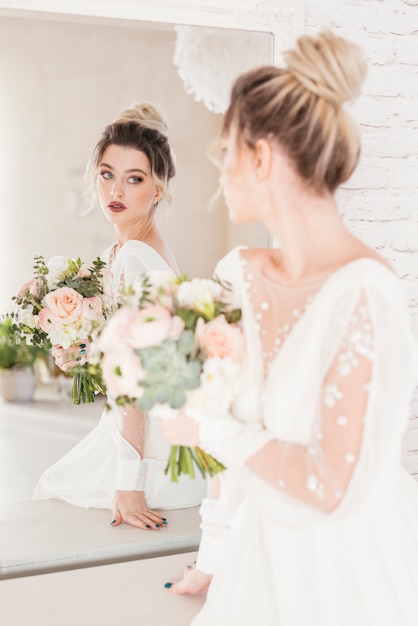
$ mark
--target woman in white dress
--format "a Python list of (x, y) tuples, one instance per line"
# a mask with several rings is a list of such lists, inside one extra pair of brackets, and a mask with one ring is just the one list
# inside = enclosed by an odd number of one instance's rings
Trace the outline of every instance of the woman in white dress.
[[(360, 152), (358, 135), (342, 104), (357, 97), (367, 69), (360, 48), (326, 31), (315, 37), (303, 36), (285, 57), (285, 68), (261, 67), (240, 76), (234, 86), (222, 133), (223, 163), (221, 181), (232, 221), (245, 224), (260, 219), (281, 245), (271, 249), (234, 249), (217, 265), (216, 274), (232, 283), (236, 301), (243, 311), (242, 321), (248, 348), (248, 385), (230, 414), (203, 417), (199, 425), (182, 412), (173, 420), (160, 421), (170, 444), (200, 445), (229, 468), (220, 478), (220, 497), (210, 501), (206, 520), (203, 509), (203, 553), (199, 569), (214, 575), (203, 608), (192, 622), (193, 626), (254, 626), (415, 626), (418, 622), (418, 485), (401, 465), (401, 442), (408, 420), (413, 390), (418, 381), (417, 351), (403, 288), (387, 262), (348, 231), (337, 210), (333, 192), (353, 173)], [(179, 582), (167, 585), (176, 593), (196, 591), (193, 569)]]
[[(184, 476), (176, 485), (164, 473), (169, 447), (154, 420), (147, 414), (134, 407), (115, 407), (104, 411), (98, 426), (61, 459), (45, 471), (35, 488), (34, 499), (57, 498), (82, 507), (110, 508), (113, 512), (112, 523), (116, 527), (122, 521), (142, 529), (162, 529), (168, 520), (152, 509), (166, 509), (190, 507), (199, 504), (205, 491), (205, 482), (198, 477), (193, 481)], [(116, 306), (121, 286), (136, 281), (143, 272), (154, 270), (178, 272), (172, 252), (159, 232), (154, 219), (158, 203), (167, 193), (169, 180), (176, 174), (174, 160), (167, 136), (167, 127), (160, 111), (150, 103), (138, 103), (119, 114), (114, 122), (106, 127), (92, 154), (86, 173), (86, 180), (92, 192), (92, 203), (96, 192), (103, 213), (114, 228), (116, 243), (103, 253), (103, 258), (111, 268), (112, 294)], [(57, 347), (53, 352), (57, 363), (63, 370), (87, 359), (89, 346), (87, 340), (80, 346), (74, 346), (66, 350)]]

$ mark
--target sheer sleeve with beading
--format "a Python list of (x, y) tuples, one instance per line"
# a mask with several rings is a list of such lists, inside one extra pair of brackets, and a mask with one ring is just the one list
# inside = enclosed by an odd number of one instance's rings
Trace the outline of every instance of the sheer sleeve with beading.
[[(346, 496), (360, 459), (362, 464), (363, 479), (356, 482), (356, 493), (361, 498), (371, 480), (378, 480), (383, 458), (390, 452), (398, 462), (398, 443), (406, 422), (408, 399), (416, 366), (416, 355), (412, 345), (405, 302), (396, 277), (378, 263), (370, 261), (363, 265), (371, 275), (365, 280), (355, 264), (345, 272), (347, 289), (343, 280), (334, 279), (324, 295), (320, 286), (315, 289), (285, 292), (268, 281), (263, 282), (251, 266), (242, 263), (245, 280), (244, 290), (250, 303), (264, 377), (273, 401), (273, 410), (248, 425), (230, 415), (218, 420), (205, 420), (200, 429), (202, 445), (230, 467), (246, 467), (275, 488), (277, 493), (325, 513), (333, 511)], [(301, 401), (289, 402), (290, 386)], [(288, 416), (289, 407), (299, 406), (299, 412)], [(270, 372), (273, 368), (277, 376), (269, 381)], [(308, 348), (307, 343), (313, 338), (314, 349)], [(309, 308), (317, 303), (315, 310), (308, 316)]]

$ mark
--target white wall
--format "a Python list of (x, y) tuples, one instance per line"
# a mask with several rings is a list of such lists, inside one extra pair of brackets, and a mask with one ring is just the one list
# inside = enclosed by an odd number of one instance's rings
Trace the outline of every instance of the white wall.
[[(362, 96), (352, 112), (361, 125), (363, 155), (359, 167), (338, 197), (343, 214), (352, 231), (375, 248), (392, 263), (402, 280), (409, 301), (413, 328), (418, 341), (418, 34), (418, 0), (306, 0), (305, 31), (312, 32), (328, 28), (359, 43), (366, 53), (369, 69)], [(403, 453), (404, 465), (418, 479), (418, 389), (414, 398)]]

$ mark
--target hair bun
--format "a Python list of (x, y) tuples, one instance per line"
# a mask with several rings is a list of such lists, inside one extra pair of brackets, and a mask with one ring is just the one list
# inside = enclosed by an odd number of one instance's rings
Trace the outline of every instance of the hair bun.
[(367, 72), (365, 57), (360, 47), (356, 44), (335, 35), (329, 31), (323, 31), (315, 37), (306, 35), (299, 38), (293, 50), (284, 53), (284, 57), (289, 71), (307, 90), (324, 99), (337, 104), (355, 100), (360, 93), (362, 84)]
[(159, 131), (162, 135), (167, 135), (168, 127), (166, 120), (160, 109), (153, 104), (145, 101), (133, 103), (129, 108), (120, 111), (114, 120), (115, 123), (124, 123), (135, 122), (150, 129)]

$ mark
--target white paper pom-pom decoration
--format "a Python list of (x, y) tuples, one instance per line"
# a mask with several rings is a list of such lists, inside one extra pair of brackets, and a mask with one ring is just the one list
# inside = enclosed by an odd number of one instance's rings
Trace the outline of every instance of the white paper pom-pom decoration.
[(187, 93), (191, 93), (196, 101), (201, 102), (211, 111), (218, 113), (224, 113), (228, 106), (231, 88), (234, 81), (238, 75), (254, 67), (272, 63), (272, 38), (269, 33), (189, 26), (175, 26), (176, 36), (175, 50), (173, 61), (184, 84)]

